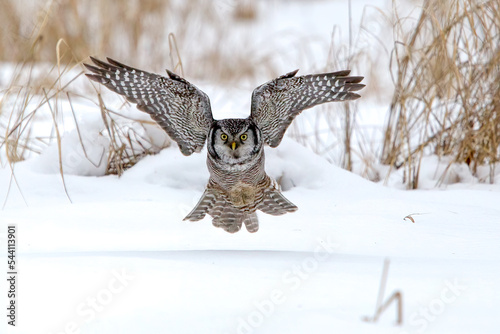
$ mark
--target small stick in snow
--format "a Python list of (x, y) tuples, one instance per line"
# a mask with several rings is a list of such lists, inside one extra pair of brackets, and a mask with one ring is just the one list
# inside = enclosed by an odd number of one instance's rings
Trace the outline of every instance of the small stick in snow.
[(390, 262), (389, 259), (385, 259), (384, 264), (379, 291), (375, 313), (374, 317), (364, 317), (363, 320), (370, 322), (377, 322), (379, 318), (382, 314), (390, 305), (395, 300), (397, 304), (397, 324), (401, 326), (403, 321), (402, 314), (402, 294), (400, 291), (396, 291), (382, 304), (383, 297), (385, 293), (385, 288), (388, 275), (388, 271)]
[(415, 221), (413, 217), (411, 215), (413, 214), (410, 214), (406, 216), (405, 215), (404, 220), (408, 220), (407, 219), (411, 221), (413, 223), (415, 223)]

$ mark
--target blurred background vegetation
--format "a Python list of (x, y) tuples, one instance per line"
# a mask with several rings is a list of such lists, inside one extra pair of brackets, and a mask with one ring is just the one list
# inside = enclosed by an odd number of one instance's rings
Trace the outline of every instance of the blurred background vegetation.
[[(148, 67), (158, 71), (163, 71), (166, 65), (178, 71), (182, 63), (189, 64), (191, 77), (205, 77), (219, 81), (250, 76), (264, 67), (268, 70), (272, 68), (272, 57), (258, 52), (260, 45), (255, 45), (255, 37), (246, 29), (235, 29), (236, 25), (240, 26), (257, 19), (258, 9), (254, 1), (221, 0), (216, 2), (197, 0), (182, 1), (156, 0), (105, 1), (95, 0), (82, 1), (78, 0), (64, 0), (56, 1), (38, 0), (32, 1), (3, 0), (2, 5), (3, 9), (0, 13), (3, 28), (0, 33), (0, 61), (17, 62), (29, 61), (54, 63), (61, 61), (77, 63), (88, 59), (89, 55), (111, 55), (118, 59), (126, 59), (133, 62), (136, 67)], [(234, 52), (234, 44), (245, 45), (246, 52)], [(229, 51), (227, 45), (232, 45)]]

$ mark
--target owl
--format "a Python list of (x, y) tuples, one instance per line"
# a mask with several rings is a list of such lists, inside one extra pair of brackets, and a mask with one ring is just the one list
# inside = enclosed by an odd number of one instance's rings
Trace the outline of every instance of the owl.
[(132, 68), (107, 57), (107, 62), (91, 57), (94, 65), (84, 64), (91, 73), (86, 74), (89, 78), (126, 97), (128, 101), (135, 103), (138, 109), (149, 114), (178, 145), (181, 152), (187, 156), (195, 152), (200, 152), (207, 141), (207, 165), (210, 175), (206, 189), (195, 207), (183, 220), (199, 221), (209, 214), (212, 218), (213, 225), (231, 233), (239, 231), (243, 224), (249, 232), (255, 232), (260, 228), (256, 213), (257, 209), (269, 215), (281, 215), (296, 211), (297, 207), (283, 196), (276, 181), (266, 174), (265, 167), (264, 145), (277, 147), (294, 118), (305, 109), (327, 102), (353, 100), (361, 97), (353, 91), (361, 90), (365, 85), (361, 84), (363, 77), (357, 76), (349, 76), (350, 70), (310, 75), (296, 76), (297, 70), (286, 74), (259, 86), (252, 92), (250, 117), (243, 119), (229, 119), (215, 120), (212, 115), (209, 98), (206, 94), (183, 78), (167, 70), (167, 77)]

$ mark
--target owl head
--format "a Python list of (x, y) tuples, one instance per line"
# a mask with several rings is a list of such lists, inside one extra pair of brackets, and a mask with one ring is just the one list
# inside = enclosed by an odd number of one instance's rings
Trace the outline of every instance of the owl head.
[(222, 160), (229, 163), (242, 163), (256, 155), (262, 148), (261, 133), (253, 121), (249, 119), (225, 119), (223, 120), (215, 121), (208, 135), (208, 143), (207, 145), (209, 153), (213, 158)]

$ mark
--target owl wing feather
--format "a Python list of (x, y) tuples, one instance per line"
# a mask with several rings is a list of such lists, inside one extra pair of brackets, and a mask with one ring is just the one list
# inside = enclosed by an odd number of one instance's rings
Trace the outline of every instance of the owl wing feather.
[(365, 85), (360, 83), (364, 77), (356, 76), (349, 76), (349, 70), (321, 74), (300, 76), (296, 77), (296, 70), (268, 82), (258, 87), (253, 91), (251, 103), (251, 117), (262, 132), (265, 142), (273, 148), (279, 145), (288, 127), (296, 116), (306, 109), (326, 102), (354, 100), (361, 96), (351, 92), (361, 90)]
[(85, 74), (92, 80), (102, 84), (112, 91), (124, 96), (132, 103), (136, 103), (138, 109), (147, 113), (159, 124), (178, 145), (183, 155), (190, 155), (194, 152), (200, 152), (203, 147), (210, 127), (213, 121), (212, 113), (209, 99), (207, 95), (189, 82), (175, 74), (167, 70), (168, 77), (162, 76), (133, 68), (109, 58), (105, 62), (90, 56), (91, 61), (97, 66), (83, 64), (94, 74)]
[(298, 207), (291, 203), (288, 199), (284, 197), (278, 189), (268, 188), (264, 190), (264, 194), (262, 202), (257, 205), (257, 209), (263, 211), (264, 213), (276, 216), (281, 215), (288, 213), (297, 211)]
[(212, 189), (207, 187), (196, 205), (192, 210), (183, 220), (196, 221), (203, 219), (207, 213), (214, 210), (214, 205), (217, 209), (222, 203), (226, 201), (222, 198), (220, 194)]

